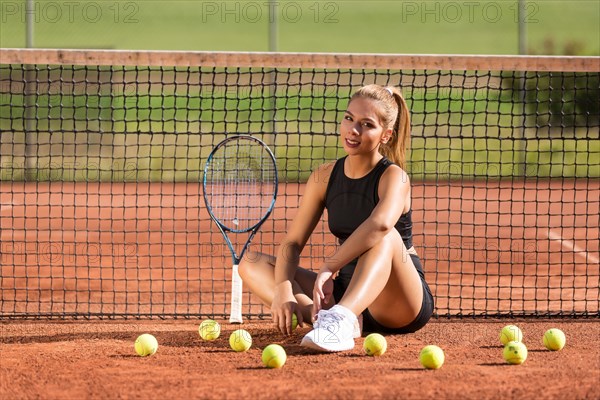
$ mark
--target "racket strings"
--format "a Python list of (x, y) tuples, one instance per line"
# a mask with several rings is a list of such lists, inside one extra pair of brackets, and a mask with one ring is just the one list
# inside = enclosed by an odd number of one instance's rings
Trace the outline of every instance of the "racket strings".
[(270, 210), (275, 191), (276, 181), (276, 170), (273, 160), (263, 146), (257, 143), (246, 141), (232, 141), (217, 149), (206, 171), (206, 195), (211, 205), (213, 215), (227, 228), (234, 231), (242, 231), (249, 230), (259, 222)]

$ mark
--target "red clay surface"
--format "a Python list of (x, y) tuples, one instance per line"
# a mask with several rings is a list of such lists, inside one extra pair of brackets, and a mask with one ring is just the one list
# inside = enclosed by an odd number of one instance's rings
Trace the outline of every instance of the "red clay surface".
[[(2, 278), (0, 316), (16, 316), (46, 314), (57, 316), (72, 315), (225, 315), (228, 311), (231, 255), (205, 209), (200, 184), (180, 183), (44, 183), (0, 182), (0, 270)], [(562, 314), (584, 313), (597, 316), (600, 311), (600, 240), (600, 180), (556, 180), (504, 181), (413, 182), (414, 240), (416, 248), (423, 260), (427, 279), (435, 295), (437, 315)], [(252, 249), (273, 253), (295, 213), (303, 184), (281, 184), (275, 211), (253, 241)], [(335, 243), (324, 224), (320, 224), (303, 255), (303, 267), (317, 267), (321, 259), (335, 251)], [(265, 312), (256, 300), (247, 295), (245, 313)]]
[[(268, 320), (243, 324), (254, 336), (254, 345), (246, 354), (229, 351), (228, 334), (236, 327), (224, 323), (222, 336), (216, 342), (203, 342), (197, 334), (199, 319), (113, 321), (106, 318), (170, 315), (227, 315), (231, 257), (221, 237), (204, 210), (200, 184), (0, 183), (0, 316), (6, 318), (44, 316), (104, 316), (105, 320), (49, 322), (0, 320), (0, 399), (164, 398), (471, 398), (475, 399), (516, 398), (600, 399), (600, 273), (598, 269), (600, 181), (578, 181), (413, 183), (415, 245), (424, 260), (426, 275), (436, 298), (436, 312), (441, 315), (516, 313), (587, 313), (596, 319), (536, 320), (436, 319), (416, 334), (388, 337), (389, 351), (381, 358), (370, 358), (362, 354), (360, 338), (353, 352), (324, 355), (311, 354), (298, 344), (305, 329), (286, 339), (273, 330)], [(290, 184), (281, 188), (276, 210), (254, 242), (253, 248), (272, 253), (294, 214), (303, 186)], [(530, 355), (522, 366), (509, 366), (503, 361), (497, 335), (503, 325), (517, 322), (522, 328)], [(303, 266), (314, 267), (336, 248), (332, 238), (320, 224), (303, 258)], [(261, 366), (260, 349), (272, 342), (284, 344), (290, 358), (281, 370), (268, 370)], [(447, 354), (446, 364), (438, 371), (423, 370), (418, 363), (418, 351), (427, 344), (438, 344)], [(158, 354), (142, 359), (134, 354), (133, 344), (139, 333), (154, 333), (160, 344)], [(567, 335), (567, 347), (559, 352), (545, 351), (540, 340), (544, 331), (551, 327), (561, 328)], [(247, 294), (244, 313), (269, 312)]]
[[(550, 320), (536, 321), (514, 320), (476, 321), (468, 320), (434, 321), (417, 333), (403, 336), (388, 336), (388, 352), (377, 358), (366, 356), (362, 351), (363, 338), (358, 339), (354, 351), (334, 354), (314, 354), (299, 346), (299, 341), (308, 328), (302, 328), (287, 338), (274, 331), (268, 321), (247, 322), (241, 326), (253, 335), (253, 347), (245, 353), (236, 353), (229, 349), (228, 340), (231, 331), (240, 327), (223, 323), (221, 336), (214, 342), (201, 341), (197, 332), (199, 320), (113, 322), (109, 321), (31, 322), (0, 322), (0, 399), (63, 399), (108, 398), (172, 399), (187, 398), (234, 399), (244, 398), (287, 399), (371, 399), (375, 398), (442, 399), (600, 399), (600, 322), (596, 320)], [(529, 353), (523, 365), (509, 365), (504, 362), (498, 338), (500, 329), (509, 322), (521, 326)], [(287, 351), (288, 359), (283, 368), (275, 370), (265, 369), (261, 363), (261, 349), (271, 343), (281, 343)], [(437, 344), (445, 351), (446, 361), (440, 370), (425, 370), (419, 364), (418, 353), (426, 344)], [(133, 344), (140, 333), (153, 333), (159, 341), (159, 350), (154, 356), (142, 358), (135, 355)], [(560, 352), (546, 351), (541, 341), (544, 330), (556, 326), (566, 333), (567, 346)]]

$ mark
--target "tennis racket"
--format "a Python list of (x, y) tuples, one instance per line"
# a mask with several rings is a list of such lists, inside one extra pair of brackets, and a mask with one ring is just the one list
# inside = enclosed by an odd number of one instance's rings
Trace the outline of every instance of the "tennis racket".
[[(272, 212), (276, 199), (278, 184), (278, 177), (275, 157), (269, 148), (259, 139), (245, 135), (230, 136), (217, 144), (208, 157), (204, 171), (203, 187), (205, 204), (210, 216), (221, 232), (233, 257), (230, 323), (242, 323), (242, 281), (238, 271), (239, 263), (256, 233)], [(242, 234), (248, 232), (248, 237), (240, 252), (236, 252), (229, 234)]]

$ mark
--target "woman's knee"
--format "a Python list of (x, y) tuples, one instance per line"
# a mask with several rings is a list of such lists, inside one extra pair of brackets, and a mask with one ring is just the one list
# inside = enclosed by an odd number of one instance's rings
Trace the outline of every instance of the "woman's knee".
[(253, 273), (260, 269), (270, 265), (270, 259), (271, 257), (258, 252), (246, 252), (240, 262), (238, 267), (238, 271), (242, 279), (245, 281), (249, 279), (252, 279)]
[(374, 247), (368, 250), (379, 255), (388, 257), (392, 257), (394, 253), (398, 250), (399, 246), (404, 246), (401, 238), (395, 229), (392, 231), (385, 235)]
[(393, 229), (387, 233), (383, 238), (380, 243), (381, 246), (392, 248), (397, 248), (400, 244), (404, 245), (403, 244), (402, 238), (396, 229)]

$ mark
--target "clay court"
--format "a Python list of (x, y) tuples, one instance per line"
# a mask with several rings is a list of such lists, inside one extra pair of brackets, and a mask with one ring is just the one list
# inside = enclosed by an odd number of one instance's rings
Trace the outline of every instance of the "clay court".
[[(314, 398), (351, 399), (383, 398), (496, 399), (500, 398), (573, 399), (592, 399), (600, 397), (600, 325), (597, 320), (512, 320), (506, 321), (436, 320), (417, 333), (405, 336), (387, 336), (388, 352), (377, 358), (366, 356), (361, 347), (364, 338), (358, 340), (354, 351), (338, 354), (312, 354), (298, 344), (306, 328), (300, 329), (290, 337), (284, 337), (272, 329), (268, 321), (251, 321), (242, 326), (253, 334), (254, 345), (245, 353), (236, 353), (229, 349), (228, 333), (240, 327), (223, 323), (221, 337), (213, 342), (202, 342), (197, 333), (198, 319), (181, 321), (151, 321), (3, 322), (0, 326), (0, 397), (7, 399), (40, 398), (53, 399), (104, 398), (141, 398), (145, 399), (188, 398), (232, 399), (243, 398), (288, 399)], [(498, 334), (503, 325), (509, 322), (521, 326), (529, 353), (523, 365), (507, 365), (502, 358)], [(446, 361), (440, 370), (425, 370), (419, 364), (418, 355), (421, 348), (433, 342), (445, 350)], [(261, 349), (271, 343), (282, 343), (288, 354), (287, 362), (282, 369), (265, 369), (261, 362)], [(133, 343), (140, 332), (151, 332), (159, 340), (159, 350), (154, 356), (142, 358), (134, 354)], [(541, 343), (543, 332), (550, 327), (559, 327), (567, 336), (567, 346), (557, 353), (546, 350)]]
[[(388, 352), (375, 359), (362, 353), (362, 337), (353, 351), (341, 354), (314, 354), (298, 345), (306, 327), (285, 338), (270, 325), (268, 311), (247, 295), (245, 312), (266, 315), (267, 319), (250, 319), (242, 327), (253, 334), (253, 347), (245, 353), (234, 353), (228, 346), (229, 333), (240, 327), (226, 323), (230, 256), (201, 206), (200, 185), (71, 184), (67, 183), (30, 184), (18, 183), (1, 184), (2, 205), (2, 243), (11, 243), (12, 254), (5, 245), (2, 257), (2, 305), (5, 316), (11, 311), (15, 317), (0, 322), (1, 398), (305, 398), (530, 398), (598, 398), (600, 374), (600, 323), (597, 318), (598, 285), (588, 279), (598, 279), (597, 248), (592, 248), (599, 229), (583, 219), (570, 231), (572, 243), (587, 244), (586, 252), (565, 251), (563, 242), (541, 235), (559, 224), (560, 215), (543, 222), (543, 215), (553, 215), (556, 203), (577, 215), (583, 197), (600, 193), (598, 181), (575, 182), (570, 190), (554, 190), (551, 183), (511, 185), (513, 197), (519, 190), (523, 197), (522, 203), (502, 202), (501, 182), (496, 189), (473, 184), (467, 199), (459, 200), (466, 189), (415, 182), (413, 195), (422, 205), (415, 203), (415, 236), (421, 240), (420, 249), (443, 249), (447, 253), (421, 251), (437, 304), (437, 317), (419, 333), (402, 336), (388, 336)], [(522, 328), (529, 355), (524, 365), (512, 366), (505, 363), (498, 337), (503, 325), (515, 323)], [(269, 250), (278, 241), (302, 186), (281, 186), (286, 195), (259, 239)], [(444, 314), (461, 313), (521, 314), (533, 305), (547, 313), (586, 311), (594, 318), (526, 318), (448, 317)], [(490, 221), (468, 234), (465, 227), (495, 206), (500, 215), (504, 206), (522, 207), (523, 218), (506, 228), (500, 220)], [(281, 343), (289, 354), (287, 363), (281, 370), (268, 370), (261, 365), (261, 349), (271, 343)], [(424, 370), (417, 361), (420, 348), (433, 343), (445, 350), (446, 362), (439, 371)], [(197, 332), (204, 313), (222, 322), (222, 336), (212, 343), (201, 340)], [(160, 348), (153, 357), (137, 357), (132, 344), (140, 333), (154, 333)], [(560, 352), (547, 351), (542, 344), (542, 334), (553, 326), (565, 331), (568, 345)], [(334, 249), (321, 225), (311, 242), (312, 258)], [(560, 275), (548, 275), (552, 256), (553, 251), (567, 259)], [(31, 321), (26, 312), (54, 317), (64, 314), (66, 321)], [(94, 252), (66, 251), (62, 249), (81, 249), (95, 242)], [(513, 239), (509, 246), (499, 239), (505, 229)], [(536, 243), (536, 258), (526, 254), (529, 244)], [(154, 314), (166, 313), (167, 320), (148, 319)], [(560, 193), (562, 203), (552, 198), (552, 193)], [(549, 209), (539, 210), (542, 197)], [(209, 250), (197, 243), (214, 243)], [(597, 209), (584, 211), (597, 218)], [(432, 194), (448, 200), (443, 205)], [(527, 205), (537, 198), (537, 208)], [(89, 268), (77, 267), (85, 260)]]
[[(0, 123), (0, 399), (153, 398), (281, 398), (600, 399), (600, 174), (597, 111), (576, 108), (597, 91), (598, 57), (514, 57), (345, 54), (240, 53), (46, 50), (1, 49)], [(253, 346), (244, 354), (229, 349), (229, 334), (241, 326), (229, 324), (232, 256), (204, 206), (202, 180), (204, 159), (220, 139), (236, 132), (270, 137), (279, 168), (279, 192), (274, 211), (253, 240), (251, 250), (274, 253), (296, 211), (309, 173), (317, 164), (338, 158), (337, 127), (351, 90), (370, 83), (401, 87), (410, 102), (413, 138), (409, 171), (412, 181), (413, 239), (435, 299), (434, 319), (416, 334), (387, 336), (388, 351), (379, 358), (363, 354), (361, 337), (352, 351), (336, 354), (315, 354), (298, 345), (308, 326), (285, 338), (272, 327), (268, 309), (245, 291), (243, 298), (244, 328), (253, 335)], [(323, 217), (302, 254), (301, 266), (314, 269), (337, 248)], [(530, 353), (522, 365), (508, 365), (503, 358), (498, 332), (507, 324), (518, 324)], [(280, 343), (288, 353), (287, 363), (280, 369), (266, 369), (261, 362), (261, 350), (270, 343)], [(440, 370), (425, 370), (418, 361), (419, 350), (432, 343), (442, 348), (447, 358)], [(548, 328), (560, 328), (567, 336), (566, 348), (556, 352), (545, 350), (541, 337)], [(134, 341), (145, 332), (158, 338), (158, 352), (148, 358), (135, 355)], [(209, 317), (222, 323), (222, 336), (210, 343), (199, 338), (198, 325)], [(233, 239), (238, 246), (247, 240), (244, 234)]]
[[(2, 256), (2, 313), (5, 318), (58, 317), (187, 317), (195, 315), (228, 315), (231, 254), (204, 207), (201, 184), (191, 183), (134, 183), (0, 182), (0, 217)], [(423, 260), (427, 279), (436, 297), (436, 315), (442, 317), (464, 316), (491, 317), (540, 315), (553, 316), (598, 316), (600, 304), (599, 240), (600, 180), (578, 180), (437, 182), (415, 181), (412, 188), (415, 247)], [(252, 249), (268, 253), (274, 252), (297, 208), (304, 184), (280, 183), (278, 199), (273, 213), (253, 240)], [(309, 268), (335, 251), (336, 245), (324, 219), (317, 227), (303, 254), (301, 265)], [(245, 312), (257, 316), (269, 314), (256, 300), (245, 295)], [(239, 250), (247, 238), (246, 233), (231, 236)]]

